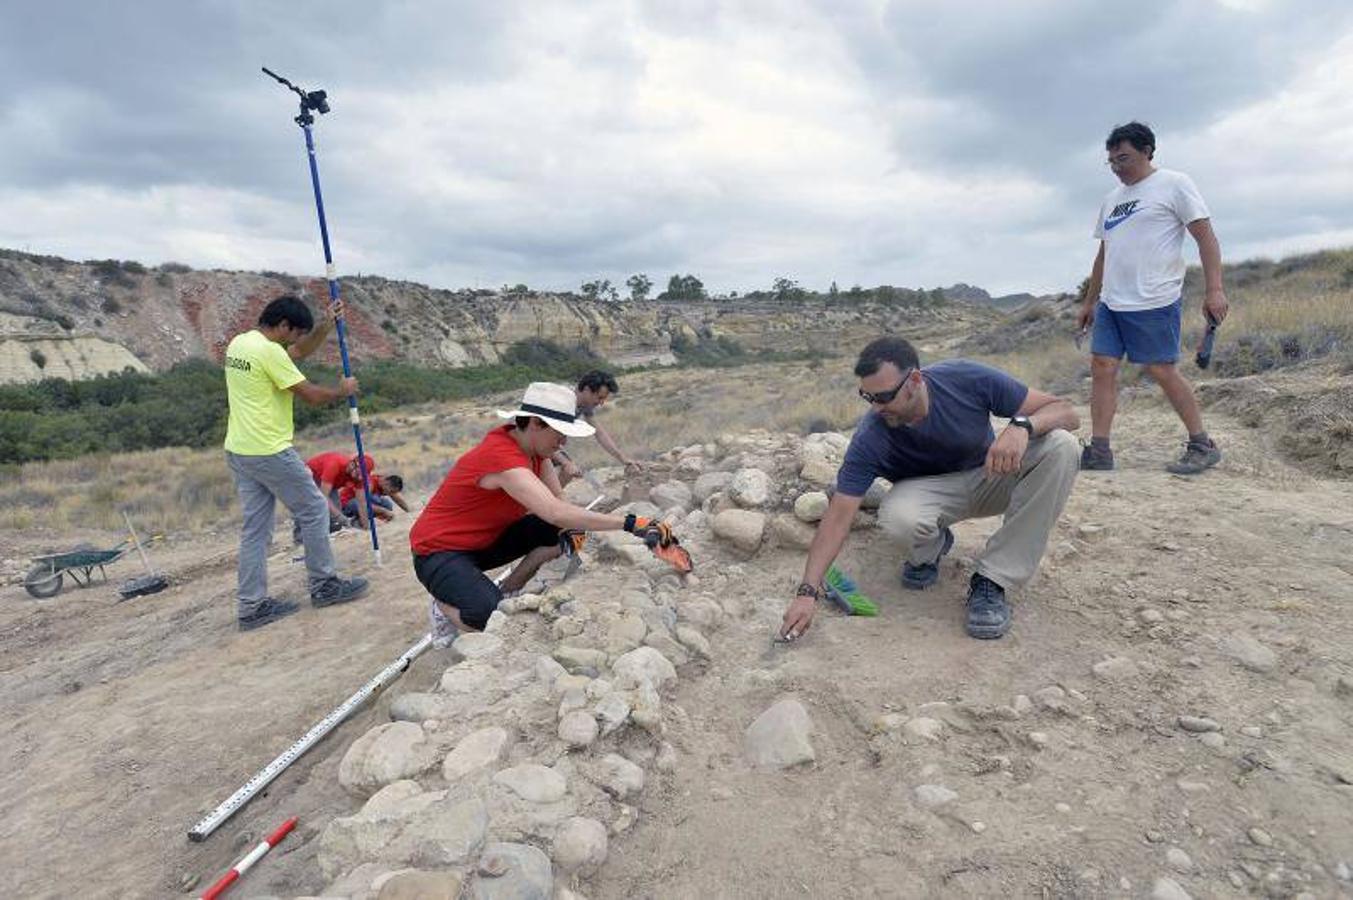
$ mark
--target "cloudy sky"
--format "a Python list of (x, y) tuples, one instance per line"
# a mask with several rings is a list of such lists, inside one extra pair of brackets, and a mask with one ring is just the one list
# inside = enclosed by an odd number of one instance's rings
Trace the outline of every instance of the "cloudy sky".
[(313, 273), (323, 270), (301, 135), (288, 94), (260, 74), (260, 64), (330, 94), (334, 110), (315, 129), (338, 268), (455, 287), (522, 283), (559, 290), (643, 271), (661, 285), (673, 272), (693, 272), (714, 291), (765, 289), (777, 275), (814, 287), (884, 284), (927, 288), (966, 280), (997, 292), (1070, 290), (1086, 273), (1095, 249), (1090, 234), (1099, 200), (1115, 183), (1104, 165), (1103, 140), (1111, 125), (1138, 117), (1158, 130), (1158, 164), (1191, 173), (1208, 202), (1229, 260), (1353, 244), (1353, 6), (1348, 0), (1018, 0), (894, 0), (602, 0), (538, 3), (521, 0), (267, 2), (168, 0), (74, 5), (0, 0), (0, 246), (69, 256)]

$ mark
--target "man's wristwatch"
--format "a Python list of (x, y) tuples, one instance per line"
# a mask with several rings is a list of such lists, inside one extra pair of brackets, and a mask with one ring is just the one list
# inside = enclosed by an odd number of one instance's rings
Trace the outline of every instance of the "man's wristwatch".
[(821, 593), (819, 588), (807, 582), (801, 582), (796, 589), (796, 596), (801, 597), (809, 596), (815, 599), (821, 599)]
[(1010, 419), (1010, 425), (1022, 428), (1032, 437), (1034, 434), (1034, 427), (1030, 417), (1023, 415), (1016, 415)]

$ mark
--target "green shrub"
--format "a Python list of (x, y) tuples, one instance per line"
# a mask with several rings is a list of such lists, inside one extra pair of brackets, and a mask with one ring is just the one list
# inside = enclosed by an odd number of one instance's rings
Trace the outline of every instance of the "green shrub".
[[(120, 452), (172, 446), (219, 447), (224, 438), (228, 409), (224, 380), (219, 364), (199, 359), (183, 362), (162, 373), (148, 374), (131, 371), (74, 382), (50, 377), (34, 384), (0, 385), (0, 464), (70, 458), (96, 452)], [(533, 380), (566, 381), (603, 362), (588, 352), (535, 341), (508, 348), (509, 364), (455, 369), (425, 368), (402, 362), (378, 361), (359, 365), (362, 411), (372, 413), (416, 403), (448, 401), (521, 388)], [(298, 431), (310, 428), (344, 428), (345, 414), (335, 405), (316, 407), (300, 402), (294, 403), (294, 419)], [(339, 377), (336, 367), (301, 364), (308, 380), (329, 385)]]
[(1311, 359), (1336, 354), (1350, 345), (1350, 335), (1340, 330), (1313, 326), (1298, 332), (1271, 334), (1245, 334), (1217, 348), (1214, 370), (1219, 377), (1242, 377), (1292, 365)]
[(107, 259), (103, 260), (91, 260), (85, 261), (95, 276), (105, 283), (125, 287), (131, 287), (135, 285), (135, 280), (126, 273), (121, 262), (114, 259)]
[(551, 380), (561, 380), (566, 376), (580, 375), (589, 370), (607, 367), (606, 361), (584, 346), (566, 348), (552, 341), (541, 339), (532, 339), (511, 344), (502, 355), (503, 363), (510, 366), (518, 366), (556, 373)]
[(700, 335), (694, 340), (683, 334), (676, 334), (671, 341), (671, 349), (681, 364), (690, 366), (719, 367), (735, 365), (742, 361), (745, 355), (745, 349), (733, 339), (725, 336)]
[(39, 369), (45, 369), (47, 358), (39, 349), (35, 348), (30, 351), (30, 358)]

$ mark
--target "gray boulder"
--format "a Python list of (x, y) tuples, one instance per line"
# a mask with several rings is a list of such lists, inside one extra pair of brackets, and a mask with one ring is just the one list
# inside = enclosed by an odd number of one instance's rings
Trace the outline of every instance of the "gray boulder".
[(592, 872), (605, 861), (608, 850), (608, 838), (606, 826), (593, 818), (574, 817), (565, 821), (556, 834), (552, 843), (551, 854), (556, 865), (564, 872), (578, 872), (585, 874)]
[(656, 689), (677, 678), (676, 668), (659, 650), (649, 646), (642, 646), (626, 653), (616, 660), (612, 667), (616, 686), (622, 688), (631, 688), (644, 683), (650, 684)]
[(524, 800), (538, 804), (553, 803), (563, 799), (567, 791), (567, 783), (561, 774), (553, 769), (538, 764), (528, 763), (499, 771), (494, 777), (494, 782), (502, 785)]
[(719, 513), (713, 518), (712, 531), (716, 537), (732, 545), (745, 554), (754, 554), (760, 547), (766, 528), (766, 517), (763, 513), (739, 509), (731, 509)]
[(730, 472), (710, 472), (699, 476), (694, 482), (692, 495), (695, 502), (702, 504), (712, 495), (725, 490), (734, 477)]
[(813, 458), (801, 466), (799, 473), (799, 477), (808, 483), (825, 487), (834, 485), (839, 466), (823, 458)]
[(815, 753), (810, 741), (813, 725), (808, 713), (796, 699), (786, 698), (779, 701), (761, 714), (749, 727), (744, 738), (744, 750), (746, 757), (751, 764), (760, 768), (780, 769), (815, 760)]
[(1277, 658), (1274, 652), (1254, 638), (1245, 634), (1238, 633), (1228, 636), (1222, 643), (1222, 651), (1246, 669), (1258, 673), (1267, 673), (1277, 665)]
[(771, 531), (776, 544), (781, 547), (796, 550), (807, 550), (811, 545), (816, 534), (816, 528), (802, 521), (794, 515), (782, 513), (775, 516), (771, 522)]
[(678, 481), (669, 481), (654, 486), (650, 492), (650, 500), (662, 510), (667, 510), (673, 507), (679, 507), (684, 511), (691, 507), (693, 499), (692, 488), (684, 482)]
[(448, 706), (443, 697), (437, 694), (418, 692), (400, 694), (391, 701), (389, 713), (392, 720), (420, 723), (432, 719), (443, 719)]
[(496, 764), (501, 760), (509, 742), (508, 732), (500, 727), (488, 727), (471, 733), (461, 740), (452, 751), (448, 753), (443, 763), (443, 776), (448, 783), (454, 783), (478, 771)]
[(543, 851), (531, 845), (510, 843), (492, 843), (485, 847), (469, 893), (474, 900), (550, 900), (553, 892), (553, 866)]
[(433, 761), (433, 749), (419, 724), (405, 721), (397, 721), (375, 727), (357, 739), (349, 748), (339, 764), (339, 783), (352, 794), (365, 797), (394, 782), (411, 777), (429, 767)]
[(794, 514), (801, 521), (807, 523), (815, 523), (821, 520), (825, 514), (829, 505), (829, 496), (823, 491), (809, 491), (799, 496), (794, 503)]
[(770, 477), (764, 470), (753, 468), (745, 468), (737, 471), (733, 476), (727, 488), (728, 495), (739, 507), (754, 509), (768, 506), (773, 495), (773, 485)]

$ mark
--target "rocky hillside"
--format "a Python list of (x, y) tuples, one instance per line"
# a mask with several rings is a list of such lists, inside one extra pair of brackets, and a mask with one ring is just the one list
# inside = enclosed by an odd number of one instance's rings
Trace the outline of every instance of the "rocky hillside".
[[(508, 346), (520, 341), (543, 338), (565, 345), (585, 345), (617, 366), (674, 363), (673, 342), (726, 337), (753, 351), (791, 351), (859, 344), (859, 339), (886, 328), (920, 328), (990, 318), (990, 311), (959, 300), (936, 306), (857, 304), (830, 304), (819, 298), (610, 303), (561, 294), (435, 289), (419, 284), (369, 276), (343, 279), (352, 350), (357, 359), (395, 359), (451, 367), (494, 363)], [(0, 369), (0, 381), (23, 381), (51, 375), (78, 378), (140, 365), (159, 371), (191, 357), (219, 358), (230, 336), (252, 325), (263, 305), (278, 294), (302, 291), (320, 304), (328, 292), (324, 281), (281, 274), (194, 270), (173, 263), (151, 269), (134, 262), (103, 261), (81, 262), (0, 250), (0, 359), (17, 361)], [(71, 350), (72, 339), (111, 345), (99, 354)], [(50, 370), (35, 363), (38, 358), (64, 361)]]

